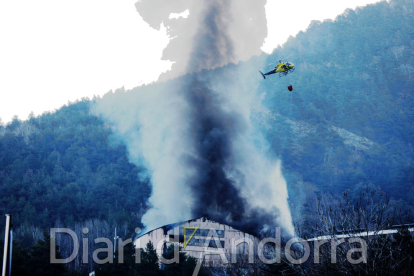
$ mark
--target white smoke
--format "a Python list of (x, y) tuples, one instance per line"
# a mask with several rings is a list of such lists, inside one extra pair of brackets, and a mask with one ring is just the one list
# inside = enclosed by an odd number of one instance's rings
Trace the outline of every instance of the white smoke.
[[(260, 79), (256, 70), (244, 66), (232, 66), (185, 76), (163, 83), (137, 88), (125, 93), (121, 91), (107, 94), (93, 106), (93, 111), (116, 127), (115, 135), (126, 144), (131, 162), (147, 167), (153, 189), (149, 202), (152, 207), (144, 216), (142, 221), (148, 229), (193, 218), (205, 209), (206, 213), (216, 214), (229, 212), (225, 222), (238, 225), (253, 223), (255, 211), (260, 210), (271, 220), (270, 225), (281, 225), (289, 236), (294, 234), (288, 204), (286, 183), (282, 175), (280, 161), (272, 157), (266, 142), (250, 119), (260, 103), (257, 89)], [(249, 57), (259, 51), (266, 34), (266, 26), (259, 22), (264, 16), (264, 1), (207, 1), (178, 1), (180, 9), (176, 10), (164, 0), (137, 2), (137, 8), (141, 8), (144, 19), (157, 27), (159, 20), (169, 18), (169, 14), (189, 9), (189, 17), (171, 20), (188, 20), (191, 24), (173, 24), (183, 26), (184, 31), (176, 29), (174, 34), (184, 33), (182, 42), (178, 39), (172, 45), (173, 50), (178, 45), (186, 47), (176, 53), (167, 49), (170, 58), (178, 64), (166, 78), (207, 68), (214, 68)], [(225, 172), (226, 183), (202, 182), (213, 170)], [(210, 152), (203, 152), (206, 142), (216, 144), (219, 151), (220, 162), (213, 161)], [(162, 5), (162, 10), (152, 17), (148, 13), (152, 5)], [(240, 212), (226, 208), (233, 203), (242, 203)], [(218, 197), (207, 203), (202, 200), (207, 197)], [(260, 228), (269, 225), (269, 221), (262, 221)], [(221, 198), (221, 191), (226, 191), (225, 198)]]

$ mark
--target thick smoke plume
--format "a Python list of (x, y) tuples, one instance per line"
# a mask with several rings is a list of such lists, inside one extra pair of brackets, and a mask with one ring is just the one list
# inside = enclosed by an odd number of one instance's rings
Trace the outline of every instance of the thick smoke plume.
[[(135, 89), (126, 93), (108, 94), (94, 105), (94, 111), (116, 126), (116, 133), (128, 147), (131, 162), (147, 167), (153, 186), (153, 191), (150, 201), (152, 207), (143, 218), (143, 223), (150, 229), (167, 224), (204, 216), (216, 221), (232, 225), (242, 230), (257, 233), (267, 227), (283, 226), (287, 235), (294, 235), (287, 200), (286, 183), (281, 173), (280, 162), (270, 156), (267, 144), (255, 127), (256, 121), (252, 120), (254, 114), (266, 114), (257, 92), (258, 80), (256, 70), (245, 65), (224, 65), (244, 60), (258, 53), (267, 33), (264, 6), (267, 1), (237, 1), (221, 0), (199, 1), (142, 0), (135, 5), (142, 16), (153, 28), (165, 23), (174, 37), (163, 56), (175, 62), (173, 69), (161, 78), (168, 79), (188, 73), (192, 73), (166, 82)], [(188, 18), (168, 19), (169, 14), (181, 12), (189, 8), (190, 14)]]

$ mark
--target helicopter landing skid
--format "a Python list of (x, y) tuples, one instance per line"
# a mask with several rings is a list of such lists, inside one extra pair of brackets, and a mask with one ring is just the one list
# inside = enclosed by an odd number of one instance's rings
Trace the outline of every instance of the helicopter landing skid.
[(281, 72), (279, 73), (279, 77), (282, 77), (287, 75), (292, 72), (294, 72), (295, 68), (293, 68), (285, 72)]

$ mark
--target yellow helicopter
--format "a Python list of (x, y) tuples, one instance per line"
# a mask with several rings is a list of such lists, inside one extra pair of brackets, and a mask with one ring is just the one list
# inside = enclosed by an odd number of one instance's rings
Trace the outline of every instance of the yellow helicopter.
[(283, 62), (280, 60), (279, 59), (279, 64), (276, 65), (275, 69), (266, 73), (264, 73), (259, 70), (259, 71), (265, 80), (266, 79), (265, 75), (270, 75), (272, 74), (279, 73), (279, 77), (285, 76), (290, 73), (294, 71), (295, 69), (293, 64), (289, 62)]

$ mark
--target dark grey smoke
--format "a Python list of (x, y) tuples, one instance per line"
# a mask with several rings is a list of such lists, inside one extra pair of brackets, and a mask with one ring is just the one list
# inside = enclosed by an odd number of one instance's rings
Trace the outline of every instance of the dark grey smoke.
[(188, 158), (188, 166), (193, 167), (196, 171), (195, 177), (191, 182), (193, 194), (197, 200), (198, 204), (194, 206), (193, 211), (194, 218), (207, 214), (209, 218), (222, 222), (227, 218), (236, 221), (241, 221), (245, 214), (245, 207), (246, 203), (235, 186), (233, 181), (228, 178), (224, 170), (227, 161), (232, 155), (232, 151), (231, 147), (234, 136), (238, 135), (242, 132), (244, 123), (240, 116), (236, 112), (226, 113), (221, 109), (220, 100), (215, 94), (206, 87), (204, 83), (195, 76), (186, 89), (189, 93), (186, 95), (192, 108), (191, 113), (191, 131), (193, 134), (194, 147), (196, 151), (196, 155)]
[[(192, 211), (193, 217), (206, 216), (213, 220), (237, 226), (243, 230), (248, 228), (257, 232), (262, 229), (264, 222), (274, 224), (274, 217), (270, 216), (271, 220), (260, 221), (255, 226), (252, 217), (246, 211), (247, 202), (241, 195), (233, 180), (229, 179), (225, 171), (226, 164), (232, 156), (232, 142), (240, 135), (246, 134), (246, 123), (243, 118), (235, 109), (228, 113), (221, 108), (227, 103), (221, 101), (219, 94), (209, 89), (207, 83), (221, 76), (216, 76), (211, 79), (201, 78), (197, 75), (193, 75), (184, 89), (185, 96), (191, 107), (191, 127), (196, 155), (189, 158), (188, 166), (196, 170), (195, 178), (191, 180), (193, 195), (198, 203), (194, 206)], [(217, 0), (209, 2), (205, 7), (202, 18), (205, 18), (194, 39), (193, 48), (187, 67), (187, 72), (199, 71), (203, 68), (214, 68), (221, 65), (225, 62), (237, 62), (234, 43), (229, 33), (229, 26), (233, 20), (229, 5), (230, 1)], [(263, 210), (263, 216), (268, 214)]]
[[(255, 68), (228, 66), (211, 71), (206, 69), (216, 68), (245, 59), (259, 53), (267, 32), (264, 6), (267, 1), (227, 0), (200, 1), (142, 0), (136, 4), (138, 11), (151, 26), (157, 28), (162, 22), (170, 31), (170, 35), (175, 37), (164, 52), (164, 57), (176, 62), (171, 71), (162, 77), (166, 79), (186, 73), (197, 72), (165, 83), (143, 88), (124, 94), (108, 95), (95, 106), (95, 111), (117, 126), (117, 134), (128, 146), (131, 162), (146, 165), (151, 175), (154, 190), (149, 202), (154, 207), (145, 214), (143, 221), (150, 229), (167, 224), (204, 216), (219, 222), (228, 224), (255, 234), (265, 227), (283, 226), (291, 236), (293, 232), (287, 200), (286, 184), (280, 171), (280, 162), (269, 157), (265, 146), (257, 147), (266, 143), (256, 129), (251, 119), (252, 114), (256, 112), (266, 113), (257, 94), (258, 76)], [(188, 18), (168, 19), (169, 13), (179, 13), (189, 8), (190, 14)]]
[(229, 62), (237, 62), (232, 39), (229, 35), (228, 25), (232, 20), (232, 15), (228, 9), (228, 5), (229, 1), (222, 1), (218, 0), (216, 1), (212, 1), (205, 11), (203, 17), (205, 18), (202, 25), (203, 27), (198, 29), (198, 31), (194, 39), (194, 47), (189, 61), (187, 70), (188, 72), (197, 71), (204, 68), (214, 68), (218, 66), (223, 65)]

